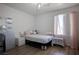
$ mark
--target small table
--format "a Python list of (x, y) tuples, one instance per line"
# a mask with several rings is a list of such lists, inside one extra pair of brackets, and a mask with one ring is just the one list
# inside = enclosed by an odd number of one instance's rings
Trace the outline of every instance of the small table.
[(51, 45), (53, 46), (53, 44), (57, 44), (63, 46), (64, 46), (64, 40), (65, 39), (61, 38), (54, 37), (54, 39), (52, 39), (52, 41)]

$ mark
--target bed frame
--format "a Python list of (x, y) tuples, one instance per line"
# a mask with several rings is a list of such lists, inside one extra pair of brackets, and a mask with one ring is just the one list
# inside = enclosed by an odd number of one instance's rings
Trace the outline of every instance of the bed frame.
[(40, 49), (45, 50), (50, 46), (51, 46), (52, 39), (50, 42), (46, 43), (45, 44), (32, 41), (25, 39), (25, 43), (29, 45), (37, 48), (42, 48)]

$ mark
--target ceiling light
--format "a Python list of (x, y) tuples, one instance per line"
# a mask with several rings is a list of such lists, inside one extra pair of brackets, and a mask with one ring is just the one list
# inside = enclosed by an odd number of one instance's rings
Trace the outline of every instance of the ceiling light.
[(33, 5), (39, 9), (42, 7), (49, 5), (49, 3), (33, 3)]
[(41, 6), (41, 4), (37, 4), (39, 5), (36, 7), (40, 8)]

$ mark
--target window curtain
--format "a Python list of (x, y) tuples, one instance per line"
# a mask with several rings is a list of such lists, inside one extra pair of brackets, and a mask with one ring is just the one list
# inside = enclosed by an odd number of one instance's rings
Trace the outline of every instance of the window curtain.
[[(70, 46), (71, 42), (70, 41), (70, 23), (69, 14), (63, 14), (63, 22), (62, 20), (63, 24), (60, 25), (63, 25), (63, 29), (62, 27), (63, 32), (64, 33), (60, 34), (57, 33), (60, 26), (59, 22), (58, 18), (59, 20), (58, 16), (55, 16), (54, 21), (54, 33), (56, 37), (59, 37), (64, 39), (65, 46)], [(60, 23), (61, 23), (61, 22), (60, 21)], [(59, 27), (58, 28), (58, 26), (59, 26)], [(61, 30), (60, 31), (61, 33)]]
[(70, 29), (71, 29), (70, 21), (70, 17), (69, 13), (66, 13), (64, 16), (64, 25), (63, 23), (64, 27), (64, 36), (63, 34), (65, 42), (65, 46), (70, 46), (71, 44), (71, 33)]
[(57, 35), (58, 25), (59, 19), (58, 21), (58, 16), (55, 16), (54, 19), (54, 34)]
[(76, 49), (77, 51), (78, 47), (78, 19), (79, 21), (78, 17), (78, 13), (76, 12), (72, 12), (70, 13), (71, 23), (71, 48)]
[(63, 27), (64, 18), (64, 14), (61, 14), (54, 17), (54, 34), (59, 35), (63, 35), (64, 30), (63, 29), (64, 25)]
[(62, 34), (57, 34), (59, 27), (58, 28), (59, 24), (59, 22), (58, 18), (59, 20), (58, 16), (55, 16), (54, 21), (54, 34), (58, 37), (63, 37), (64, 38), (65, 46), (69, 46), (73, 49), (78, 49), (78, 37), (79, 39), (78, 34), (78, 25), (79, 27), (78, 23), (79, 21), (78, 17), (78, 13), (76, 12), (69, 12), (71, 13), (64, 14), (63, 21), (63, 34), (61, 35)]

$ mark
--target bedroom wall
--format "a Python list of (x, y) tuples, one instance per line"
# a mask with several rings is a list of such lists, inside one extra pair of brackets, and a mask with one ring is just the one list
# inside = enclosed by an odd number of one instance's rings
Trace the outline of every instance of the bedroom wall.
[(36, 20), (35, 24), (36, 22), (36, 29), (40, 32), (38, 33), (44, 34), (50, 32), (52, 32), (53, 34), (54, 22), (53, 24), (54, 21), (52, 16), (54, 16), (49, 13), (46, 14), (44, 14), (37, 16)]
[[(4, 17), (3, 18), (7, 17), (11, 17), (13, 20), (13, 26), (12, 26), (14, 31), (16, 35), (17, 36), (18, 36), (18, 32), (20, 32), (29, 31), (33, 29), (34, 25), (34, 17), (28, 14), (21, 11), (15, 9), (2, 4), (0, 4), (0, 17)], [(0, 25), (4, 24), (3, 23), (2, 21), (4, 21), (4, 19), (0, 19)]]

